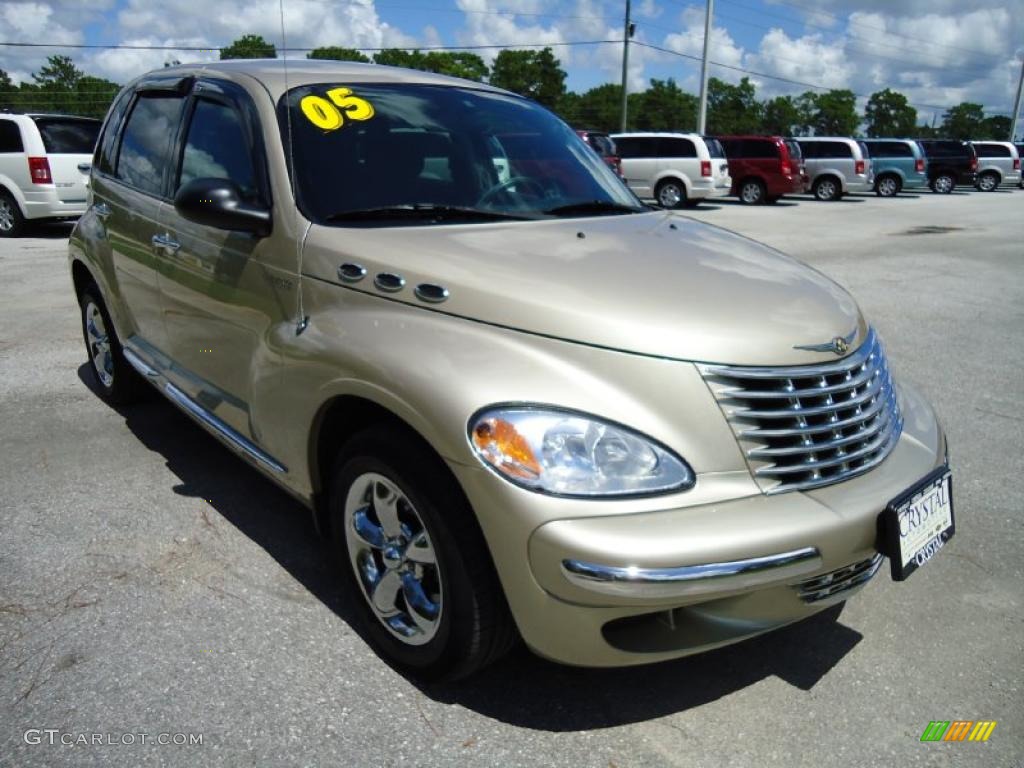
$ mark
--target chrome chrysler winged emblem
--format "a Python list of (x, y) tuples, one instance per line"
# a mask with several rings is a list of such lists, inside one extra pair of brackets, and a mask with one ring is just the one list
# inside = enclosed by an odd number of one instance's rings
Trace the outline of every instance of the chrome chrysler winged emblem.
[(857, 327), (851, 333), (844, 337), (838, 336), (827, 342), (818, 344), (802, 345), (797, 345), (792, 348), (797, 349), (811, 351), (825, 352), (829, 351), (833, 352), (838, 356), (844, 355), (850, 350), (850, 346), (857, 335)]

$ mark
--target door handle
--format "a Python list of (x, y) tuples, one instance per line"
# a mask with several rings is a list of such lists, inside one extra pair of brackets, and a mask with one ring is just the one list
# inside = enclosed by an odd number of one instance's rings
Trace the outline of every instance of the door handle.
[(180, 244), (174, 240), (168, 235), (159, 235), (152, 235), (151, 241), (154, 247), (163, 249), (173, 254), (179, 250)]
[(81, 163), (77, 165), (78, 170), (84, 174), (88, 174), (91, 170), (91, 163)]
[(93, 211), (97, 217), (104, 221), (111, 215), (112, 211), (109, 205), (103, 202), (98, 202), (93, 205)]

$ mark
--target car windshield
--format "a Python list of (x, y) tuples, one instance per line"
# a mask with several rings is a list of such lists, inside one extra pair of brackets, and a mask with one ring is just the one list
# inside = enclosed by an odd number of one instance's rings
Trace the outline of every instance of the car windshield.
[(802, 152), (800, 146), (796, 141), (787, 139), (784, 143), (791, 158), (795, 160), (802, 160), (803, 158)]
[(327, 83), (294, 88), (281, 98), (278, 112), (284, 137), (290, 129), (294, 138), (290, 155), (300, 210), (314, 222), (348, 226), (397, 226), (481, 222), (493, 219), (618, 215), (648, 210), (570, 127), (543, 108), (520, 97), (469, 88), (416, 84), (379, 84)]
[(49, 154), (83, 154), (92, 155), (94, 150), (99, 131), (102, 124), (99, 120), (86, 119), (38, 117), (34, 119), (41, 136), (45, 150)]

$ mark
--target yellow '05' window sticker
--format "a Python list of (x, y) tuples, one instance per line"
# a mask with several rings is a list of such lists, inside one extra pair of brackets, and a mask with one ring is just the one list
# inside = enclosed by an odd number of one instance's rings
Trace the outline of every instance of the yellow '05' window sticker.
[(333, 131), (344, 126), (349, 121), (366, 121), (374, 116), (374, 108), (370, 102), (353, 94), (352, 89), (345, 87), (336, 87), (326, 91), (327, 98), (315, 95), (308, 95), (302, 98), (300, 106), (303, 113), (309, 121), (322, 130)]

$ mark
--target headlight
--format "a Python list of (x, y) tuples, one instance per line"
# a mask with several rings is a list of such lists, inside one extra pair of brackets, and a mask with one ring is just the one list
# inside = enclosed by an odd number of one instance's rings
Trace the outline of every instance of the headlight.
[(564, 496), (621, 496), (655, 494), (688, 489), (695, 483), (694, 474), (685, 461), (650, 439), (626, 428), (583, 415), (544, 408), (510, 406), (483, 410), (469, 424), (470, 443), (481, 460), (511, 482), (535, 491)]

